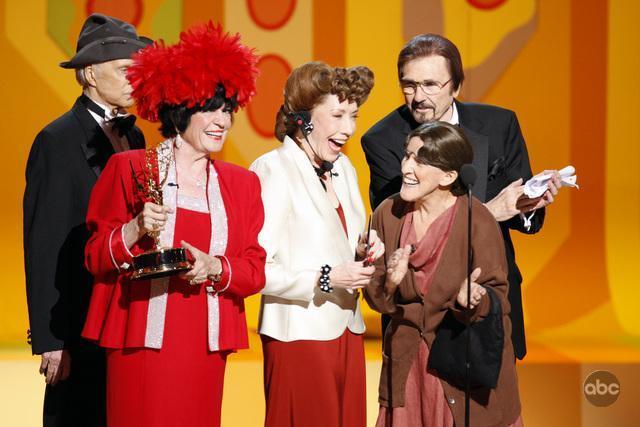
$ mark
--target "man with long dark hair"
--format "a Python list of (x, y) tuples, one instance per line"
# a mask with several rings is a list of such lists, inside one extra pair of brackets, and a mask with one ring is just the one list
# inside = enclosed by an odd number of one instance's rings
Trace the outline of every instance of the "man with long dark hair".
[[(538, 233), (543, 224), (545, 212), (544, 207), (553, 201), (560, 184), (558, 177), (554, 176), (547, 191), (542, 197), (534, 199), (523, 197), (523, 185), (532, 175), (526, 146), (515, 112), (506, 109), (489, 105), (461, 102), (456, 99), (465, 78), (459, 49), (449, 40), (436, 34), (421, 34), (409, 41), (400, 52), (397, 63), (399, 82), (406, 103), (395, 109), (366, 132), (361, 141), (371, 173), (370, 192), (371, 205), (374, 210), (383, 200), (399, 191), (402, 181), (400, 166), (407, 135), (421, 124), (431, 121), (443, 121), (460, 126), (471, 143), (474, 153), (473, 163), (478, 175), (473, 191), (475, 197), (483, 202), (499, 223), (504, 240), (509, 270), (509, 298), (513, 328), (512, 339), (516, 357), (522, 359), (526, 353), (521, 292), (522, 277), (515, 261), (515, 253), (510, 234), (511, 229), (528, 234)], [(383, 331), (387, 323), (383, 318)]]

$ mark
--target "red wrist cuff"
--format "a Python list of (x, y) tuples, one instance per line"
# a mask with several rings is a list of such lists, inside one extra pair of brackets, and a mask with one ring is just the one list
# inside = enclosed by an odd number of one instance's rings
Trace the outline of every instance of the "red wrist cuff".
[(114, 265), (118, 271), (127, 270), (132, 263), (133, 255), (125, 244), (123, 232), (123, 225), (122, 225), (112, 230), (109, 241), (109, 247), (111, 259)]

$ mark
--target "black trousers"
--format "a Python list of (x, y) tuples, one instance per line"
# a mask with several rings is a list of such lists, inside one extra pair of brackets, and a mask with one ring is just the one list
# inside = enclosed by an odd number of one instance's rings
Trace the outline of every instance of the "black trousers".
[(71, 372), (67, 380), (59, 382), (55, 386), (47, 385), (45, 392), (43, 420), (43, 427), (106, 427), (106, 363), (104, 349), (89, 343), (83, 343), (69, 349), (71, 360)]

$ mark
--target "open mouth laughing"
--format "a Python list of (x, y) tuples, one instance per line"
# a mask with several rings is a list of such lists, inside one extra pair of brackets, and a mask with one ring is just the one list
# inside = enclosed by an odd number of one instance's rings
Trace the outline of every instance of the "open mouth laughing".
[(343, 146), (346, 142), (346, 140), (338, 140), (331, 138), (328, 139), (329, 143), (329, 147), (333, 150), (336, 151), (340, 151)]

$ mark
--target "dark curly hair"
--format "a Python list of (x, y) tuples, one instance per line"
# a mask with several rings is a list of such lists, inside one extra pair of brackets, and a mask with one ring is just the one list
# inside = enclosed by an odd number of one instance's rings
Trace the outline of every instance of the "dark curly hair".
[(374, 76), (372, 71), (364, 66), (357, 66), (349, 68), (337, 67), (332, 67), (322, 62), (308, 62), (293, 70), (286, 82), (284, 92), (284, 102), (276, 115), (275, 136), (282, 142), (285, 135), (294, 136), (298, 130), (297, 125), (288, 119), (290, 113), (302, 111), (310, 111), (324, 100), (327, 95), (337, 95), (340, 102), (347, 100), (355, 103), (359, 106), (365, 102), (374, 84)]
[(158, 118), (161, 124), (159, 130), (163, 137), (168, 138), (174, 137), (184, 132), (188, 127), (192, 116), (198, 112), (214, 111), (223, 106), (229, 111), (233, 112), (237, 107), (237, 103), (235, 96), (230, 99), (225, 97), (225, 89), (223, 85), (219, 84), (216, 89), (215, 95), (205, 101), (200, 105), (189, 107), (183, 104), (178, 105), (164, 104), (159, 108), (158, 114)]
[(458, 173), (458, 177), (451, 186), (450, 190), (452, 194), (459, 196), (465, 194), (465, 190), (460, 180), (459, 172), (462, 166), (473, 161), (473, 150), (464, 133), (459, 127), (445, 122), (436, 121), (426, 123), (411, 131), (406, 140), (405, 147), (411, 139), (418, 138), (423, 142), (423, 146), (417, 151), (416, 161), (421, 164), (430, 165), (440, 169), (445, 172), (454, 171)]

